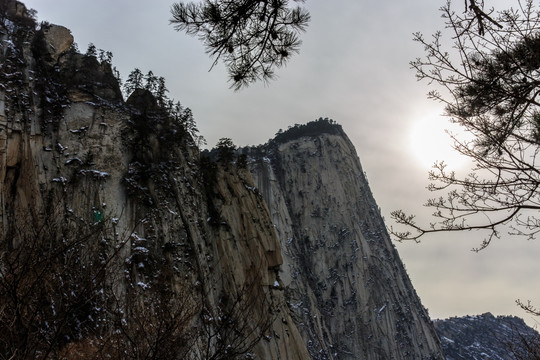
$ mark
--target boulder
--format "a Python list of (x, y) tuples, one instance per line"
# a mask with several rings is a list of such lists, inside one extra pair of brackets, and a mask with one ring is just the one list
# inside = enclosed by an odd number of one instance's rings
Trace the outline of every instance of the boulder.
[(6, 2), (6, 14), (9, 16), (28, 17), (28, 11), (25, 5), (21, 2), (19, 1), (9, 0), (7, 1)]
[(72, 35), (70, 30), (65, 27), (57, 25), (50, 25), (43, 29), (44, 37), (47, 47), (49, 53), (53, 60), (57, 61), (60, 56), (70, 48), (74, 41), (73, 35)]

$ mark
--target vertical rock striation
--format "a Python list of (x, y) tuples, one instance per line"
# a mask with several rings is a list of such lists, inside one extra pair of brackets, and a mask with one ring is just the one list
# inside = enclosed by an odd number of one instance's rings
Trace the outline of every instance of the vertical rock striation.
[(286, 292), (287, 302), (313, 359), (441, 359), (441, 348), (432, 324), (411, 283), (396, 250), (391, 242), (354, 148), (340, 126), (325, 120), (320, 120), (279, 134), (264, 146), (245, 150), (252, 159), (251, 168), (256, 183), (267, 203), (280, 240), (284, 260), (279, 275)]
[(0, 353), (6, 358), (122, 358), (403, 359), (441, 358), (439, 342), (390, 241), (350, 141), (336, 124), (288, 138), (290, 131), (251, 153), (255, 160), (252, 173), (233, 164), (214, 164), (201, 156), (184, 123), (190, 112), (170, 113), (150, 92), (138, 88), (125, 102), (108, 60), (78, 53), (68, 28), (45, 23), (39, 28), (23, 4), (14, 0), (0, 0), (0, 334)]
[(255, 190), (250, 173), (232, 165), (202, 164), (199, 152), (183, 123), (162, 108), (148, 91), (138, 89), (125, 103), (109, 63), (77, 52), (68, 29), (47, 23), (39, 29), (20, 1), (2, 0), (0, 22), (0, 283), (0, 332), (4, 335), (0, 344), (0, 353), (7, 358), (195, 358), (237, 358), (309, 359), (308, 352), (285, 304), (284, 291), (275, 283), (282, 259), (278, 241), (264, 200)]

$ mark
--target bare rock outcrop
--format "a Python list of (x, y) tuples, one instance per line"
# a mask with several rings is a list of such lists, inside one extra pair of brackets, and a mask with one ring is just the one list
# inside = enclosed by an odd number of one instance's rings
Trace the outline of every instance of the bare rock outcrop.
[[(309, 359), (308, 352), (285, 304), (284, 292), (276, 283), (282, 260), (279, 243), (263, 198), (256, 192), (249, 172), (230, 165), (202, 164), (198, 149), (183, 125), (164, 109), (148, 102), (149, 94), (140, 91), (124, 103), (109, 64), (73, 51), (65, 52), (71, 40), (66, 29), (54, 26), (38, 30), (35, 23), (8, 16), (2, 18), (0, 52), (2, 86), (0, 90), (0, 316), (0, 353), (8, 358), (145, 358), (174, 359), (178, 358), (247, 357), (283, 359)], [(61, 62), (51, 62), (49, 57), (64, 54)]]
[(74, 41), (73, 35), (72, 35), (70, 30), (63, 26), (55, 25), (50, 24), (43, 29), (44, 37), (47, 47), (49, 53), (53, 60), (57, 61), (59, 57), (69, 49), (72, 45)]
[(3, 0), (0, 3), (2, 7), (6, 14), (12, 17), (18, 17), (22, 18), (25, 17), (29, 17), (29, 15), (28, 11), (26, 7), (22, 2), (14, 0)]
[(1, 5), (17, 11), (0, 16), (0, 244), (0, 353), (6, 358), (117, 358), (198, 359), (202, 358), (289, 359), (440, 359), (440, 345), (429, 320), (388, 237), (352, 144), (337, 125), (287, 138), (279, 137), (269, 145), (250, 152), (255, 161), (252, 173), (235, 163), (215, 163), (201, 155), (188, 130), (191, 113), (183, 108), (173, 113), (140, 88), (125, 102), (109, 62), (78, 53), (71, 46), (70, 30), (57, 26), (38, 28), (14, 0), (4, 0)]
[(281, 243), (284, 261), (279, 274), (286, 289), (288, 304), (303, 336), (313, 359), (442, 359), (439, 341), (426, 310), (422, 306), (388, 234), (353, 146), (339, 125), (323, 119), (315, 122), (291, 128), (263, 146), (245, 150), (252, 159), (251, 169), (257, 185), (266, 200)]

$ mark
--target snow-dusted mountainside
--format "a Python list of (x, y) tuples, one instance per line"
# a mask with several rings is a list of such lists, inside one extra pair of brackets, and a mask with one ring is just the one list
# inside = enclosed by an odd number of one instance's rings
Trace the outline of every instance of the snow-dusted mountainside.
[(193, 139), (191, 111), (168, 105), (163, 96), (137, 85), (125, 101), (109, 59), (91, 52), (80, 54), (67, 27), (44, 23), (39, 26), (21, 1), (0, 0), (0, 359), (371, 359), (443, 359), (442, 352), (435, 330), (416, 293), (389, 238), (354, 148), (339, 126), (324, 120), (311, 125), (294, 127), (252, 153), (252, 173), (246, 168), (247, 162), (227, 147), (217, 163), (201, 155)]
[(486, 359), (497, 360), (536, 359), (540, 358), (540, 341), (539, 334), (532, 328), (526, 325), (521, 318), (510, 316), (493, 316), (490, 312), (481, 315), (460, 317), (434, 321), (435, 327), (440, 337), (444, 353), (447, 360), (482, 360)]
[(267, 203), (278, 234), (284, 261), (279, 273), (294, 318), (313, 358), (324, 359), (440, 359), (440, 346), (431, 322), (410, 281), (397, 252), (391, 242), (354, 147), (340, 126), (329, 120), (322, 119), (279, 133), (264, 146), (243, 150), (249, 155), (252, 173), (256, 183)]
[(12, 0), (0, 0), (0, 359), (246, 359), (309, 359), (306, 347), (287, 308), (283, 290), (276, 283), (282, 256), (264, 199), (255, 191), (250, 173), (232, 164), (204, 162), (188, 130), (190, 111), (168, 109), (151, 93), (138, 87), (125, 102), (108, 60), (78, 52), (69, 29), (51, 24), (38, 25), (21, 2)]

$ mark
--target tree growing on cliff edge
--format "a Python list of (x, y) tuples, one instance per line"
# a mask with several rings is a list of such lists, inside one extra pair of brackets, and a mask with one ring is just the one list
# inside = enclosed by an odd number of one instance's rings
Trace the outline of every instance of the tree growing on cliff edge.
[(455, 149), (473, 161), (474, 167), (468, 176), (460, 177), (447, 169), (444, 162), (437, 163), (429, 174), (431, 191), (447, 191), (444, 196), (428, 200), (425, 206), (433, 208), (436, 221), (426, 226), (417, 224), (413, 215), (409, 215), (400, 210), (392, 213), (392, 217), (397, 223), (407, 226), (407, 231), (390, 230), (400, 240), (415, 240), (428, 233), (471, 230), (485, 230), (488, 234), (477, 250), (484, 248), (503, 231), (510, 228), (510, 233), (533, 238), (540, 232), (540, 190), (540, 13), (531, 0), (517, 2), (517, 8), (489, 14), (489, 21), (484, 21), (482, 31), (476, 31), (469, 26), (476, 13), (471, 9), (463, 14), (452, 9), (450, 2), (442, 8), (443, 16), (454, 41), (452, 49), (448, 49), (440, 31), (427, 40), (420, 34), (415, 34), (414, 40), (422, 44), (425, 50), (425, 57), (411, 62), (418, 78), (439, 86), (439, 90), (429, 92), (428, 97), (444, 104), (446, 116), (469, 134), (472, 140), (464, 140), (453, 137)]
[(141, 89), (143, 88), (144, 80), (144, 76), (141, 70), (137, 68), (135, 68), (128, 76), (127, 80), (125, 81), (124, 88), (125, 93), (128, 95), (130, 94), (137, 89)]
[(234, 160), (234, 156), (236, 148), (233, 142), (230, 138), (220, 138), (215, 148), (217, 152), (218, 160), (219, 161), (225, 164), (229, 164)]

